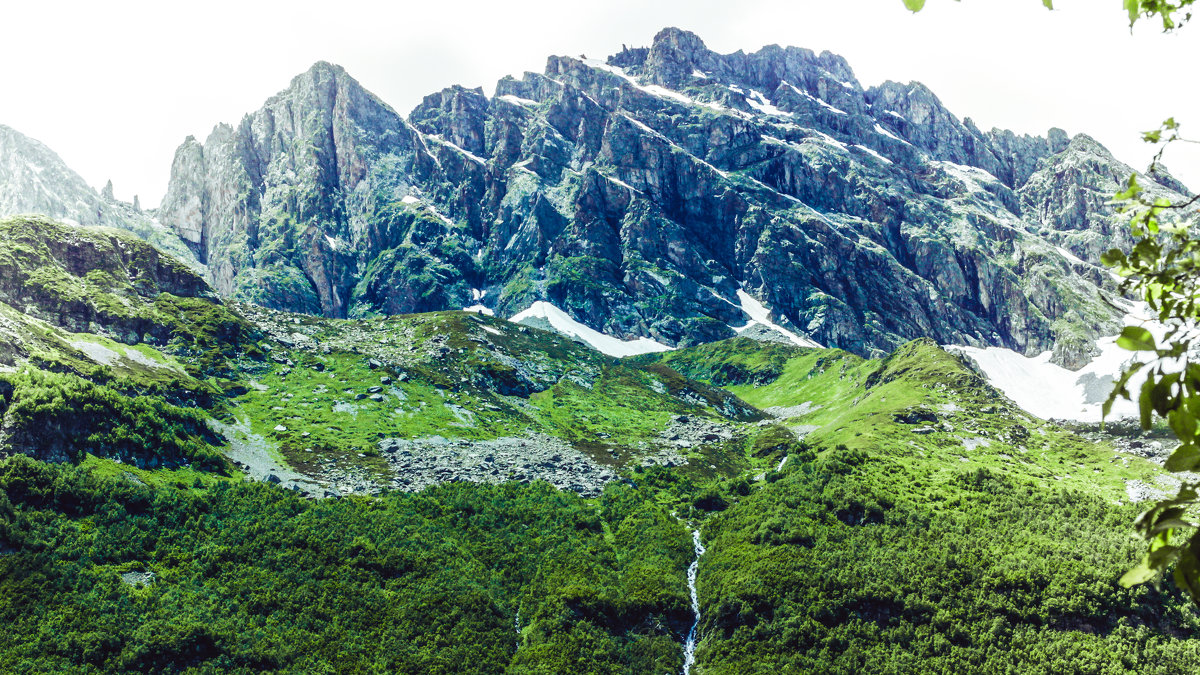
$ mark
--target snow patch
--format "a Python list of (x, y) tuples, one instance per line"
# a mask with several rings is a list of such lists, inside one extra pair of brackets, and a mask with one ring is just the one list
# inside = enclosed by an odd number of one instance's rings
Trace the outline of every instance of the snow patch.
[(770, 312), (766, 307), (740, 288), (737, 293), (742, 311), (750, 317), (751, 321), (745, 326), (734, 330), (740, 333), (756, 323), (781, 333), (797, 346), (813, 348), (821, 348), (822, 346), (810, 338), (804, 337), (781, 327), (770, 320)]
[(685, 95), (658, 85), (635, 85), (635, 87), (645, 92), (659, 97), (673, 100), (687, 104), (695, 104), (694, 100)]
[(494, 316), (494, 311), (491, 309), (481, 304), (477, 304), (463, 308), (463, 311), (468, 312), (477, 313), (489, 316)]
[(868, 147), (856, 144), (852, 146), (863, 151), (873, 156), (887, 164), (893, 164), (892, 160), (885, 157), (876, 151)]
[[(1116, 335), (1098, 339), (1096, 345), (1101, 353), (1079, 371), (1071, 371), (1049, 362), (1052, 352), (1047, 351), (1033, 357), (1027, 357), (1006, 348), (992, 347), (947, 346), (951, 350), (960, 352), (972, 358), (984, 372), (992, 385), (999, 389), (1025, 411), (1045, 419), (1055, 418), (1085, 422), (1100, 422), (1103, 404), (1124, 367), (1137, 355), (1116, 345)], [(1124, 318), (1125, 325), (1139, 325), (1147, 329), (1160, 340), (1167, 327), (1131, 313)], [(1110, 418), (1136, 417), (1138, 413), (1136, 402), (1117, 399), (1110, 413)], [(1136, 395), (1146, 375), (1138, 373), (1130, 381), (1127, 388)], [(1165, 369), (1171, 370), (1169, 362)]]
[(793, 113), (781, 110), (771, 103), (764, 95), (757, 91), (752, 91), (750, 95), (745, 98), (746, 102), (753, 108), (762, 113), (775, 116), (782, 116), (791, 117)]
[(844, 143), (823, 132), (817, 131), (819, 140), (823, 140), (829, 144), (833, 145), (843, 151), (847, 151), (848, 146)]
[(498, 98), (512, 104), (524, 107), (535, 107), (539, 104), (535, 101), (509, 94), (499, 96)]
[(997, 182), (995, 176), (983, 169), (941, 160), (931, 160), (931, 163), (942, 167), (946, 173), (960, 181), (971, 192), (981, 192), (986, 191), (979, 181)]
[(527, 319), (540, 319), (546, 322), (557, 331), (565, 335), (579, 339), (601, 352), (610, 356), (621, 357), (656, 352), (669, 351), (673, 349), (646, 337), (625, 341), (601, 333), (577, 321), (553, 304), (543, 301), (536, 301), (527, 309), (510, 318), (510, 321), (519, 323)]

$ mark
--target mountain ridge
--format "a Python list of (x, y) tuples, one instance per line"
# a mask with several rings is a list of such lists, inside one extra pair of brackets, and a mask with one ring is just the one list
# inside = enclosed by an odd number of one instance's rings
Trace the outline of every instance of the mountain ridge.
[[(1115, 329), (1120, 319), (1093, 295), (1115, 291), (1103, 273), (1074, 266), (1068, 255), (1096, 262), (1092, 223), (1109, 215), (1097, 200), (1074, 200), (1074, 211), (1052, 214), (1082, 235), (1044, 238), (1022, 213), (1045, 213), (1058, 187), (1038, 177), (1049, 158), (1088, 152), (1058, 129), (1038, 138), (995, 129), (987, 133), (952, 115), (924, 85), (888, 82), (863, 90), (844, 58), (771, 45), (753, 53), (715, 54), (690, 32), (664, 28), (649, 48), (626, 49), (603, 62), (549, 56), (545, 73), (499, 80), (494, 97), (458, 85), (427, 96), (405, 119), (335, 66), (320, 62), (235, 127), (222, 127), (204, 144), (188, 141), (178, 152), (162, 214), (212, 265), (212, 279), (221, 293), (273, 307), (337, 316), (365, 316), (483, 305), (510, 317), (536, 301), (549, 301), (586, 325), (625, 339), (645, 337), (674, 347), (730, 337), (746, 319), (735, 296), (742, 289), (770, 308), (782, 327), (861, 354), (884, 353), (907, 339), (929, 336), (943, 343), (1005, 346), (1028, 355), (1054, 348), (1057, 361), (1076, 368), (1088, 357), (1086, 342)], [(1097, 191), (1097, 169), (1124, 170), (1110, 155), (1078, 180), (1080, 190)], [(311, 129), (298, 122), (299, 109), (310, 111)]]
[[(500, 79), (493, 95), (456, 85), (428, 95), (406, 117), (364, 88), (338, 65), (319, 61), (236, 125), (218, 124), (203, 142), (190, 135), (175, 153), (168, 192), (160, 209), (137, 222), (168, 227), (169, 251), (192, 262), (223, 296), (272, 308), (335, 317), (356, 317), (476, 307), (510, 316), (547, 301), (579, 323), (624, 340), (649, 339), (672, 348), (732, 337), (753, 317), (746, 313), (741, 293), (767, 309), (769, 323), (795, 335), (864, 355), (883, 355), (910, 338), (931, 337), (940, 343), (1005, 347), (1026, 355), (1052, 350), (1055, 364), (1078, 369), (1095, 352), (1094, 341), (1120, 327), (1113, 284), (1096, 259), (1109, 242), (1129, 245), (1122, 220), (1107, 202), (1130, 169), (1092, 139), (1051, 128), (1045, 137), (979, 129), (969, 117), (959, 120), (924, 84), (887, 82), (863, 89), (844, 57), (772, 44), (752, 53), (717, 54), (693, 33), (667, 27), (646, 47), (624, 48), (604, 61), (548, 56), (545, 72)], [(1142, 180), (1155, 196), (1177, 197), (1187, 190), (1164, 170)], [(158, 233), (125, 223), (120, 225), (164, 246)]]

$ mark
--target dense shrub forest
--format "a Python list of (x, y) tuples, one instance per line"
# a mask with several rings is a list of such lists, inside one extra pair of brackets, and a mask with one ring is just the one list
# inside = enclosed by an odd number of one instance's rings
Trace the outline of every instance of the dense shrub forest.
[[(679, 635), (692, 621), (683, 573), (690, 560), (690, 539), (682, 525), (638, 488), (615, 484), (594, 504), (544, 484), (449, 484), (420, 493), (309, 502), (270, 485), (220, 483), (210, 489), (152, 488), (126, 480), (98, 478), (82, 468), (44, 464), (17, 456), (0, 466), (0, 586), (0, 671), (34, 673), (79, 670), (98, 672), (370, 672), (449, 673), (673, 672), (680, 667)], [(121, 573), (152, 572), (151, 581), (129, 585)]]
[(44, 464), (17, 456), (0, 463), (0, 593), (0, 670), (7, 672), (131, 672), (672, 673), (681, 666), (681, 642), (691, 622), (684, 571), (691, 559), (691, 539), (677, 514), (702, 522), (708, 552), (702, 559), (699, 586), (704, 616), (697, 673), (842, 672), (1180, 673), (1200, 670), (1200, 642), (1192, 639), (1200, 618), (1173, 590), (1121, 589), (1114, 581), (1136, 556), (1136, 543), (1122, 533), (1132, 511), (1083, 494), (1019, 483), (985, 470), (961, 472), (944, 485), (863, 451), (835, 449), (752, 483), (743, 479), (699, 484), (662, 468), (634, 472), (591, 501), (543, 484), (448, 484), (418, 492), (309, 502), (276, 487), (220, 480), (151, 486), (84, 467)]

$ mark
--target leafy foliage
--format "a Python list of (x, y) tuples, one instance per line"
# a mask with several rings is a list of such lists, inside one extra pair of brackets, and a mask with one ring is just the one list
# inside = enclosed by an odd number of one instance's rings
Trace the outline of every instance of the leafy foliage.
[[(1106, 414), (1117, 397), (1132, 399), (1131, 382), (1140, 374), (1144, 377), (1138, 395), (1141, 426), (1149, 429), (1156, 415), (1166, 420), (1180, 443), (1164, 464), (1169, 471), (1190, 472), (1200, 465), (1200, 363), (1195, 362), (1191, 349), (1196, 337), (1195, 327), (1200, 316), (1200, 242), (1191, 230), (1195, 215), (1191, 207), (1197, 198), (1178, 204), (1146, 195), (1135, 175), (1129, 178), (1127, 189), (1116, 196), (1123, 210), (1131, 214), (1131, 227), (1137, 240), (1129, 254), (1114, 248), (1103, 257), (1124, 278), (1122, 290), (1140, 295), (1166, 329), (1158, 340), (1145, 326), (1126, 326), (1117, 344), (1148, 358), (1134, 361), (1122, 374), (1104, 407)], [(1200, 483), (1186, 473), (1176, 496), (1161, 500), (1140, 516), (1134, 525), (1150, 545), (1142, 562), (1122, 578), (1127, 586), (1150, 581), (1174, 564), (1174, 580), (1200, 603), (1200, 541), (1187, 510), (1200, 501)], [(1147, 142), (1168, 144), (1180, 140), (1177, 123), (1169, 118), (1160, 129), (1145, 133)]]
[[(204, 492), (148, 488), (123, 480), (102, 479), (81, 468), (49, 465), (16, 456), (0, 463), (0, 665), (5, 672), (91, 671), (499, 673), (641, 673), (679, 670), (678, 638), (691, 618), (683, 572), (690, 560), (690, 543), (682, 525), (651, 500), (649, 492), (626, 485), (612, 485), (595, 506), (545, 485), (446, 485), (417, 494), (307, 502), (286, 491), (259, 484), (222, 484)], [(121, 573), (153, 572), (151, 584), (122, 583)]]
[(710, 672), (862, 672), (1053, 673), (1192, 672), (1200, 666), (1200, 642), (1169, 637), (1200, 627), (1199, 616), (1165, 591), (1121, 589), (1113, 582), (1135, 554), (1135, 545), (1119, 533), (1131, 510), (1079, 492), (1051, 488), (986, 469), (951, 472), (948, 476), (933, 467), (913, 467), (886, 455), (844, 449), (829, 451), (818, 461), (791, 465), (780, 480), (767, 484), (709, 520), (703, 531), (710, 552), (701, 559), (702, 640), (697, 659)]
[[(1127, 12), (1131, 27), (1140, 19), (1149, 19), (1157, 17), (1161, 20), (1164, 32), (1169, 32), (1190, 21), (1192, 15), (1190, 8), (1195, 0), (1179, 0), (1175, 2), (1168, 0), (1123, 0), (1122, 7)], [(909, 11), (918, 12), (924, 8), (926, 0), (903, 0), (905, 6)], [(1053, 9), (1053, 0), (1042, 0), (1042, 4), (1048, 9)]]

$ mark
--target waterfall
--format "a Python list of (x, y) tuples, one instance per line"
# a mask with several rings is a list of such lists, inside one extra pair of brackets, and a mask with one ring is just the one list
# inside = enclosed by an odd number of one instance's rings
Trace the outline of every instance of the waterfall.
[(688, 634), (684, 647), (684, 654), (683, 675), (689, 675), (691, 668), (695, 661), (695, 649), (701, 616), (696, 584), (699, 562), (706, 549), (701, 542), (699, 529), (692, 529), (695, 557), (688, 569), (688, 584), (694, 616), (694, 622)]
[(777, 467), (776, 472), (782, 471), (782, 470), (788, 459), (789, 455), (784, 455)]

